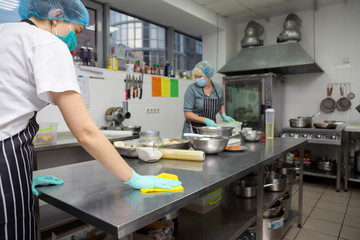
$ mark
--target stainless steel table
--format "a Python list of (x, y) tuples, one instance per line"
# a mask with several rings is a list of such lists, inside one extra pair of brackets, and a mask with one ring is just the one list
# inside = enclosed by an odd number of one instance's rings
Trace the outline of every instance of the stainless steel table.
[(348, 181), (359, 182), (360, 182), (360, 174), (355, 172), (351, 173), (349, 171), (349, 157), (351, 149), (351, 145), (350, 147), (351, 142), (351, 138), (352, 134), (360, 133), (360, 124), (356, 124), (358, 125), (349, 125), (345, 127), (345, 129), (346, 137), (345, 135), (346, 140), (344, 146), (345, 146), (344, 153), (344, 162), (345, 167), (344, 174), (344, 191), (347, 191), (348, 189)]
[[(96, 161), (80, 163), (43, 170), (35, 171), (33, 175), (53, 175), (64, 180), (64, 184), (60, 186), (47, 186), (36, 188), (41, 192), (40, 199), (59, 208), (88, 223), (118, 238), (122, 237), (170, 213), (219, 188), (227, 185), (252, 172), (260, 169), (267, 164), (289, 152), (306, 144), (306, 140), (276, 138), (265, 143), (246, 143), (248, 150), (244, 152), (224, 152), (214, 155), (208, 155), (203, 162), (196, 162), (169, 160), (164, 160), (154, 163), (144, 163), (136, 159), (125, 159), (141, 175), (156, 175), (163, 172), (175, 174), (179, 177), (185, 190), (181, 192), (154, 194), (142, 194), (123, 183)], [(258, 201), (257, 223), (262, 224), (262, 193)], [(301, 226), (301, 204), (300, 202), (298, 222)], [(299, 193), (299, 203), (302, 199), (302, 186)], [(262, 182), (262, 177), (258, 179)]]

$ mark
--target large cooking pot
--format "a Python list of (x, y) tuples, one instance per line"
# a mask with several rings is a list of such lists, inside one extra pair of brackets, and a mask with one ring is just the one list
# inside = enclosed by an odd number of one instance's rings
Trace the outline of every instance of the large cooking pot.
[(290, 124), (290, 127), (301, 128), (311, 128), (312, 124), (312, 119), (316, 116), (320, 114), (320, 112), (318, 112), (312, 116), (308, 117), (298, 117), (295, 119), (291, 119), (289, 120)]

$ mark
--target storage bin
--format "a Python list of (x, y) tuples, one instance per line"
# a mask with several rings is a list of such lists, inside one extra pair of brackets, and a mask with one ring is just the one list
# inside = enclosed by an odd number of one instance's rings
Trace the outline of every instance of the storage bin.
[(222, 197), (222, 189), (220, 188), (200, 198), (188, 205), (184, 207), (186, 209), (200, 214), (204, 214), (214, 209), (220, 205)]
[(59, 124), (52, 122), (41, 122), (43, 123), (39, 123), (39, 129), (33, 140), (33, 143), (35, 146), (40, 145), (46, 145), (56, 143), (57, 139), (57, 125)]

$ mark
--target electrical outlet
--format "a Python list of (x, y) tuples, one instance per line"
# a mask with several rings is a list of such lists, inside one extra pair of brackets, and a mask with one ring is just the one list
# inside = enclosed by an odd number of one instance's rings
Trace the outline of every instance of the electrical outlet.
[(150, 107), (146, 108), (145, 112), (148, 113), (159, 113), (160, 111), (160, 109), (155, 107)]

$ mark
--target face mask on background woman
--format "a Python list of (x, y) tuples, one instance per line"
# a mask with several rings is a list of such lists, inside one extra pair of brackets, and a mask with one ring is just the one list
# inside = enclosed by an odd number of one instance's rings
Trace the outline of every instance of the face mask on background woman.
[(201, 87), (201, 88), (205, 86), (207, 82), (206, 81), (204, 77), (203, 77), (196, 79), (196, 80), (195, 84), (199, 87)]

